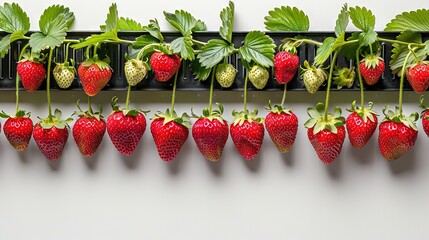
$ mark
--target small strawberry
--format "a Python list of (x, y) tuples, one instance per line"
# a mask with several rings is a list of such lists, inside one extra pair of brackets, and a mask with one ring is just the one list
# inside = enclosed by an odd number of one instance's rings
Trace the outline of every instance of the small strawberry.
[(316, 68), (315, 66), (310, 66), (310, 64), (305, 59), (304, 64), (304, 68), (302, 68), (302, 76), (304, 84), (306, 88), (309, 93), (313, 94), (318, 91), (319, 87), (324, 83), (327, 77), (327, 75), (326, 71), (320, 68)]
[(383, 110), (384, 115), (385, 113), (385, 118), (379, 127), (379, 133), (378, 140), (379, 148), (383, 157), (387, 160), (394, 160), (399, 158), (410, 150), (414, 145), (416, 141), (418, 133), (418, 129), (414, 122), (418, 119), (418, 114), (416, 113), (411, 114), (409, 117), (405, 117), (401, 112), (397, 106), (395, 112), (387, 109), (387, 105)]
[(310, 118), (305, 124), (305, 127), (308, 128), (307, 133), (309, 139), (317, 154), (319, 158), (323, 163), (328, 164), (332, 163), (338, 157), (341, 152), (345, 137), (344, 119), (341, 115), (341, 110), (338, 106), (334, 110), (334, 115), (328, 114), (325, 118), (324, 113), (325, 105), (321, 103), (317, 103), (316, 108), (309, 108), (308, 111)]
[(36, 58), (38, 57), (32, 54), (30, 56), (26, 52), (23, 59), (18, 62), (17, 67), (17, 72), (20, 78), (21, 78), (22, 84), (24, 88), (27, 92), (35, 92), (39, 88), (43, 81), (46, 75), (46, 71), (42, 63), (42, 59)]
[(248, 78), (257, 89), (263, 89), (266, 85), (269, 78), (269, 74), (267, 69), (259, 65), (254, 65), (250, 70), (248, 74)]
[(180, 117), (173, 111), (172, 113), (168, 108), (164, 114), (160, 112), (155, 115), (151, 124), (150, 129), (156, 146), (160, 157), (164, 161), (172, 161), (177, 155), (186, 141), (188, 137), (189, 133), (189, 129), (191, 126), (189, 116), (185, 113)]
[(279, 51), (274, 57), (274, 72), (276, 80), (279, 84), (286, 84), (290, 82), (292, 80), (296, 73), (299, 66), (299, 57), (295, 54), (288, 51)]
[(33, 123), (30, 118), (30, 114), (20, 109), (15, 116), (10, 116), (3, 112), (0, 115), (3, 118), (7, 118), (6, 122), (4, 123), (3, 130), (6, 137), (11, 145), (18, 151), (23, 151), (27, 148), (32, 135), (33, 129)]
[(41, 120), (35, 125), (33, 133), (33, 137), (38, 147), (48, 161), (56, 161), (61, 157), (63, 150), (68, 138), (68, 123), (74, 119), (69, 118), (65, 120), (61, 120), (61, 112), (57, 108), (55, 111), (55, 116), (50, 116), (47, 118)]
[(271, 102), (270, 101), (267, 110), (271, 111), (269, 112), (265, 119), (265, 127), (271, 139), (277, 148), (281, 153), (289, 152), (292, 146), (295, 141), (298, 129), (298, 119), (296, 115), (289, 109), (284, 108), (280, 105), (271, 106)]
[(181, 64), (181, 60), (179, 56), (175, 54), (166, 54), (161, 52), (155, 51), (151, 56), (150, 61), (150, 65), (155, 73), (155, 77), (158, 81), (162, 82), (166, 82), (167, 81), (176, 74), (179, 69)]
[(144, 79), (147, 74), (149, 67), (146, 62), (143, 61), (138, 59), (131, 59), (126, 61), (124, 68), (125, 75), (127, 80), (128, 84), (132, 86), (135, 86)]
[(424, 105), (423, 104), (424, 99), (422, 94), (420, 101), (420, 107), (423, 109), (421, 113), (421, 117), (423, 129), (427, 136), (429, 137), (429, 107)]
[(343, 68), (339, 68), (334, 72), (334, 76), (333, 79), (338, 89), (340, 89), (345, 86), (348, 88), (352, 87), (353, 83), (354, 83), (355, 75), (354, 67), (351, 68), (351, 69), (344, 67)]
[(77, 106), (79, 110), (73, 114), (79, 116), (79, 117), (73, 126), (72, 131), (73, 137), (77, 145), (79, 150), (84, 157), (91, 157), (96, 151), (101, 143), (106, 130), (106, 125), (102, 115), (102, 109), (100, 105), (100, 112), (93, 113), (91, 107), (85, 112), (81, 109), (78, 101)]
[(120, 109), (116, 103), (118, 98), (114, 97), (111, 103), (113, 111), (107, 119), (107, 131), (110, 138), (113, 144), (120, 153), (126, 156), (130, 155), (136, 148), (140, 141), (145, 131), (146, 127), (146, 119), (144, 115), (142, 110), (132, 109)]
[(407, 70), (406, 75), (409, 82), (415, 92), (421, 94), (425, 92), (429, 86), (429, 64), (426, 62), (421, 61), (420, 63), (414, 65)]
[(229, 132), (228, 124), (222, 117), (223, 111), (224, 109), (222, 105), (218, 103), (219, 110), (215, 110), (211, 112), (207, 107), (203, 111), (203, 116), (196, 116), (194, 113), (193, 116), (199, 119), (193, 124), (192, 130), (192, 134), (193, 138), (196, 143), (199, 150), (203, 155), (206, 158), (211, 161), (218, 161), (220, 158), (224, 147), (228, 138)]
[(230, 126), (231, 137), (236, 148), (242, 157), (243, 156), (246, 160), (251, 160), (255, 158), (259, 152), (261, 148), (263, 142), (264, 136), (264, 127), (262, 118), (257, 118), (258, 110), (256, 109), (251, 113), (245, 112), (241, 112), (233, 111), (234, 120)]
[(232, 64), (226, 63), (222, 63), (218, 65), (217, 65), (215, 74), (217, 82), (224, 88), (230, 88), (233, 83), (235, 79), (237, 71)]
[(112, 75), (112, 70), (109, 64), (109, 59), (107, 58), (103, 60), (99, 60), (97, 54), (92, 58), (88, 58), (83, 62), (82, 62), (78, 68), (78, 74), (84, 90), (88, 96), (95, 96), (109, 81)]
[(359, 70), (361, 74), (364, 79), (366, 84), (371, 85), (373, 85), (377, 83), (383, 73), (385, 69), (385, 64), (383, 59), (377, 55), (372, 54), (365, 56), (365, 58), (360, 62), (359, 66)]
[(356, 107), (356, 103), (355, 100), (352, 104), (352, 108), (347, 110), (352, 113), (347, 117), (346, 122), (346, 127), (351, 145), (355, 148), (362, 148), (368, 141), (374, 133), (377, 127), (378, 123), (377, 114), (372, 111), (373, 104), (371, 101), (368, 108), (362, 108)]
[(75, 70), (74, 64), (74, 60), (71, 60), (71, 65), (67, 62), (63, 63), (57, 63), (54, 69), (53, 70), (53, 76), (57, 83), (60, 88), (65, 89), (69, 88), (73, 82), (75, 78), (76, 68)]

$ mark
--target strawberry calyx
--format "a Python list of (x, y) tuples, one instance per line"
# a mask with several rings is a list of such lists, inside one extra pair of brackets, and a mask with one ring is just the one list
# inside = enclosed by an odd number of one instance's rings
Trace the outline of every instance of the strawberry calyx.
[(310, 117), (310, 119), (303, 125), (307, 128), (313, 128), (313, 134), (316, 134), (326, 129), (330, 131), (335, 134), (337, 134), (337, 127), (343, 126), (345, 122), (345, 117), (341, 116), (342, 112), (340, 107), (334, 107), (334, 115), (328, 114), (325, 119), (325, 104), (321, 103), (317, 103), (316, 108), (307, 108), (307, 112)]
[(176, 112), (174, 111), (169, 111), (171, 110), (167, 108), (165, 112), (166, 113), (161, 112), (157, 112), (151, 120), (154, 120), (160, 118), (164, 119), (163, 123), (164, 125), (172, 121), (173, 121), (184, 126), (188, 128), (191, 128), (191, 124), (190, 117), (187, 113), (183, 113), (182, 116), (178, 116)]
[(54, 115), (52, 116), (48, 116), (48, 117), (43, 119), (39, 118), (41, 120), (36, 124), (40, 124), (40, 126), (44, 129), (50, 129), (55, 126), (58, 129), (63, 129), (67, 127), (69, 128), (69, 125), (67, 125), (73, 121), (73, 118), (68, 118), (64, 120), (62, 118), (62, 113), (59, 109), (55, 109), (54, 111)]
[(286, 38), (282, 40), (282, 45), (281, 43), (278, 47), (278, 51), (286, 51), (291, 53), (292, 54), (297, 54), (296, 43), (295, 39), (291, 38)]
[(127, 108), (122, 109), (117, 103), (118, 98), (116, 96), (114, 97), (113, 97), (111, 101), (112, 113), (121, 112), (123, 112), (124, 116), (134, 116), (134, 117), (138, 116), (139, 112), (140, 113), (146, 114), (151, 111), (147, 110), (143, 110), (141, 109), (131, 108), (127, 109)]
[(88, 108), (89, 107), (87, 111), (83, 111), (80, 106), (80, 100), (78, 100), (76, 106), (77, 104), (78, 111), (76, 111), (71, 115), (73, 116), (75, 115), (79, 117), (94, 118), (98, 120), (104, 119), (104, 118), (103, 114), (102, 116), (103, 108), (101, 104), (99, 107), (100, 110), (97, 112), (93, 112), (92, 108), (90, 104), (89, 104)]
[(365, 67), (368, 69), (372, 68), (376, 68), (378, 65), (380, 61), (384, 61), (384, 59), (380, 57), (380, 54), (378, 53), (376, 54), (369, 54), (364, 57), (364, 58), (360, 61), (365, 63)]
[(313, 71), (318, 77), (322, 77), (323, 79), (323, 83), (327, 78), (328, 74), (325, 69), (318, 67), (317, 67), (314, 65), (310, 65), (310, 64), (306, 59), (303, 64), (304, 66), (303, 68), (302, 66), (300, 67), (301, 71), (301, 77), (302, 79), (306, 71)]
[(220, 103), (216, 103), (216, 104), (218, 107), (219, 108), (210, 112), (209, 108), (204, 108), (201, 116), (196, 115), (191, 108), (191, 116), (192, 118), (201, 119), (205, 118), (211, 121), (212, 121), (215, 119), (221, 122), (222, 123), (224, 123), (225, 120), (223, 119), (222, 115), (224, 112), (224, 108), (222, 104)]
[(31, 114), (30, 112), (26, 112), (25, 110), (19, 110), (14, 114), (16, 115), (9, 115), (4, 112), (5, 111), (0, 112), (0, 117), (3, 118), (7, 119), (8, 118), (12, 118), (25, 117), (29, 118)]
[(238, 124), (240, 126), (246, 121), (250, 123), (254, 122), (259, 123), (263, 123), (264, 119), (265, 118), (257, 117), (258, 113), (258, 109), (256, 107), (253, 112), (249, 113), (248, 111), (241, 111), (239, 112), (235, 110), (233, 110), (232, 114), (234, 117), (233, 123), (231, 123), (235, 126)]
[(389, 109), (388, 105), (383, 108), (383, 113), (385, 117), (382, 122), (389, 122), (389, 121), (398, 123), (402, 123), (406, 126), (415, 130), (418, 131), (418, 129), (415, 122), (419, 119), (419, 113), (415, 112), (411, 114), (407, 117), (402, 114), (399, 107), (395, 105), (395, 111)]
[(91, 58), (87, 58), (81, 63), (83, 67), (88, 67), (94, 64), (96, 64), (101, 70), (108, 69), (112, 70), (111, 66), (109, 64), (110, 62), (110, 58), (107, 57), (101, 60), (99, 58), (97, 54), (96, 54)]
[(23, 53), (22, 58), (17, 62), (23, 62), (30, 61), (36, 63), (44, 63), (45, 60), (47, 56), (46, 54), (39, 52), (34, 52), (34, 53), (30, 51), (25, 51), (27, 52)]
[(338, 89), (340, 89), (345, 86), (348, 88), (349, 88), (353, 85), (355, 77), (355, 71), (353, 66), (350, 70), (350, 68), (342, 67), (344, 68), (338, 68), (335, 70), (333, 79)]
[[(421, 117), (422, 118), (423, 118), (423, 114), (428, 110), (429, 110), (429, 106), (424, 105), (424, 96), (422, 95), (421, 94), (419, 107), (422, 108)], [(426, 119), (429, 119), (429, 116), (426, 116)]]
[(367, 109), (363, 107), (363, 108), (356, 106), (356, 101), (353, 101), (351, 106), (352, 107), (346, 110), (352, 113), (355, 112), (356, 112), (358, 116), (359, 116), (364, 120), (365, 124), (368, 120), (372, 122), (375, 122), (374, 115), (378, 116), (378, 114), (374, 111), (372, 110), (374, 103), (369, 101)]
[(292, 110), (293, 109), (287, 108), (285, 108), (281, 105), (277, 104), (273, 106), (272, 105), (271, 100), (269, 100), (268, 105), (269, 106), (264, 108), (269, 111), (277, 114), (284, 113), (290, 115)]

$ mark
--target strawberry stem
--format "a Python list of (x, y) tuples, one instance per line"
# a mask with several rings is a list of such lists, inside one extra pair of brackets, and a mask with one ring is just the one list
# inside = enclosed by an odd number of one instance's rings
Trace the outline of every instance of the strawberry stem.
[(209, 106), (209, 112), (211, 116), (212, 113), (212, 103), (213, 97), (214, 83), (216, 67), (218, 66), (214, 66), (212, 70), (212, 74), (211, 79), (210, 87)]
[(65, 56), (64, 61), (64, 62), (68, 62), (69, 50), (69, 48), (70, 42), (66, 44)]
[(412, 46), (425, 47), (425, 44), (423, 43), (411, 43), (397, 40), (382, 38), (377, 38), (378, 41), (393, 43), (399, 44)]
[[(18, 74), (16, 74), (16, 114), (19, 110), (19, 79), (20, 79)], [(19, 56), (18, 61), (20, 61), (22, 59), (23, 55), (25, 52), (25, 51), (29, 46), (29, 44), (26, 44), (22, 49)]]
[(357, 49), (356, 54), (356, 61), (358, 76), (360, 88), (361, 100), (361, 108), (363, 111), (364, 107), (364, 87), (362, 77), (359, 66), (360, 62), (359, 58), (359, 54), (361, 49), (361, 46)]
[(402, 116), (403, 110), (402, 111), (403, 99), (403, 87), (404, 83), (405, 73), (407, 66), (408, 61), (410, 56), (412, 55), (413, 49), (410, 49), (410, 50), (407, 55), (404, 61), (402, 68), (400, 82), (399, 100), (399, 112), (400, 116)]
[(128, 85), (127, 94), (126, 100), (126, 104), (125, 109), (127, 110), (129, 109), (129, 105), (131, 92), (131, 85)]
[(47, 93), (48, 109), (48, 119), (51, 124), (53, 122), (53, 118), (51, 104), (50, 86), (50, 75), (51, 69), (52, 57), (54, 49), (51, 48), (49, 52), (48, 60), (47, 75), (46, 82), (47, 80), (47, 85), (46, 89)]
[(175, 98), (176, 94), (177, 82), (178, 74), (179, 72), (177, 71), (174, 78), (173, 89), (172, 95), (171, 106), (171, 116), (173, 119), (174, 112)]
[(247, 103), (247, 91), (248, 79), (249, 73), (247, 73), (245, 78), (244, 89), (244, 97), (243, 95), (244, 101), (243, 99), (244, 103), (244, 112), (246, 116), (248, 114)]
[(283, 107), (284, 104), (286, 99), (287, 85), (288, 84), (284, 84), (283, 97), (282, 96), (281, 106)]
[(324, 121), (328, 121), (328, 116), (329, 98), (330, 92), (332, 79), (333, 71), (336, 61), (338, 55), (338, 51), (336, 51), (333, 56), (331, 64), (328, 78), (328, 82), (326, 95), (325, 102), (324, 119)]
[(91, 105), (91, 98), (93, 97), (89, 96), (88, 97), (88, 111), (92, 116), (93, 112)]

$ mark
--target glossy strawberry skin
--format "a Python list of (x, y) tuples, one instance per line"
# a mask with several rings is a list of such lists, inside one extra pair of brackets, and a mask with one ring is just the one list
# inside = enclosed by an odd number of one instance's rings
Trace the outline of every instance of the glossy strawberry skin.
[(313, 134), (313, 128), (308, 128), (307, 133), (308, 137), (318, 156), (321, 161), (326, 164), (331, 164), (334, 160), (338, 158), (338, 157), (341, 152), (345, 137), (345, 130), (344, 126), (338, 126), (336, 134), (327, 129), (321, 131), (316, 134)]
[(89, 117), (83, 116), (78, 119), (73, 126), (72, 131), (73, 137), (77, 145), (79, 150), (84, 157), (91, 157), (96, 151), (101, 143), (106, 130), (106, 126), (105, 121), (101, 119), (99, 120), (93, 117)]
[(429, 110), (428, 112), (427, 110), (423, 112), (421, 117), (422, 121), (422, 123), (423, 129), (427, 136), (429, 137)]
[(414, 145), (417, 139), (418, 131), (406, 126), (402, 123), (395, 122), (391, 121), (385, 121), (380, 124), (379, 129), (379, 133), (378, 140), (379, 148), (383, 157), (387, 160), (393, 160), (397, 159), (409, 151)]
[(411, 68), (409, 68), (406, 74), (408, 80), (410, 84), (415, 92), (421, 94), (425, 92), (429, 86), (429, 64), (422, 62), (417, 64)]
[(273, 142), (279, 151), (283, 153), (289, 152), (292, 146), (295, 141), (298, 129), (298, 120), (297, 116), (293, 113), (288, 114), (284, 112), (278, 113), (270, 112), (265, 119), (265, 126), (270, 137)]
[(126, 156), (130, 155), (135, 150), (143, 135), (145, 131), (147, 125), (145, 116), (141, 112), (136, 116), (128, 115), (124, 115), (122, 111), (112, 113), (107, 120), (107, 131), (110, 138), (113, 144), (120, 153)]
[(33, 137), (38, 147), (48, 161), (56, 161), (61, 157), (63, 150), (68, 138), (68, 131), (67, 127), (60, 129), (54, 126), (49, 129), (43, 129), (38, 122), (34, 128)]
[(251, 122), (245, 120), (242, 125), (232, 123), (230, 127), (231, 137), (236, 148), (242, 157), (243, 156), (246, 160), (252, 160), (256, 157), (259, 152), (263, 142), (264, 136), (264, 125), (255, 121)]
[(86, 67), (82, 64), (78, 66), (78, 74), (84, 90), (87, 95), (90, 96), (95, 96), (109, 81), (112, 75), (112, 70), (108, 68), (101, 69), (96, 65), (98, 64), (91, 64), (90, 66)]
[(218, 161), (220, 158), (225, 145), (228, 138), (229, 132), (229, 128), (227, 122), (225, 121), (222, 122), (217, 119), (200, 118), (193, 124), (192, 131), (192, 135), (195, 142), (199, 150), (203, 155), (206, 158), (211, 161)]
[(385, 69), (385, 65), (384, 61), (380, 60), (379, 60), (377, 65), (374, 67), (367, 67), (364, 60), (359, 65), (359, 70), (361, 74), (364, 79), (365, 83), (369, 85), (373, 85), (377, 83), (383, 73)]
[(34, 62), (30, 60), (28, 60), (24, 61), (18, 62), (17, 67), (17, 72), (21, 79), (24, 89), (28, 92), (34, 92), (39, 88), (43, 81), (45, 77), (46, 73), (46, 71), (42, 63)]
[(369, 140), (374, 133), (376, 129), (378, 124), (378, 120), (376, 115), (372, 114), (374, 121), (368, 119), (365, 123), (364, 119), (355, 112), (353, 112), (347, 117), (346, 122), (346, 127), (348, 135), (350, 142), (353, 147), (358, 149), (363, 147)]
[(189, 134), (189, 129), (186, 127), (176, 122), (172, 121), (164, 124), (164, 118), (157, 118), (152, 121), (150, 129), (159, 155), (162, 160), (168, 162), (173, 160), (177, 155), (180, 151), (187, 139)]
[(154, 52), (151, 57), (150, 60), (150, 64), (155, 74), (155, 78), (159, 81), (162, 82), (166, 82), (176, 74), (180, 67), (181, 61), (178, 55), (174, 54), (170, 55), (159, 52)]
[(290, 82), (293, 78), (294, 77), (299, 66), (299, 57), (295, 54), (285, 51), (281, 51), (276, 54), (274, 58), (274, 72), (276, 80), (279, 84), (286, 84)]
[(3, 128), (4, 133), (6, 137), (12, 146), (18, 151), (23, 151), (27, 148), (33, 132), (33, 123), (31, 119), (27, 117), (10, 117), (5, 121)]

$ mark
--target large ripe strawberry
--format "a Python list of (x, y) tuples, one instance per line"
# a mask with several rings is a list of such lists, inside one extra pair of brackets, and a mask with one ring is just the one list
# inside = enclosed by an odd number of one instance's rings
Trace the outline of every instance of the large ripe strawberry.
[(274, 57), (274, 72), (276, 81), (280, 84), (286, 84), (290, 82), (292, 80), (296, 73), (299, 66), (299, 57), (295, 54), (288, 51), (279, 51)]
[(305, 88), (306, 88), (309, 93), (313, 94), (318, 91), (319, 87), (324, 83), (327, 77), (327, 75), (326, 71), (321, 68), (318, 68), (314, 66), (310, 66), (310, 65), (306, 59), (304, 62), (304, 68), (302, 68), (302, 76)]
[(267, 69), (259, 65), (255, 65), (249, 70), (248, 77), (250, 81), (254, 86), (255, 88), (259, 89), (263, 89), (266, 85), (269, 78), (269, 74)]
[(199, 119), (193, 124), (192, 131), (192, 135), (195, 142), (199, 150), (203, 155), (206, 158), (211, 161), (218, 161), (220, 158), (225, 145), (229, 134), (229, 130), (228, 123), (222, 118), (223, 108), (222, 104), (218, 104), (220, 110), (213, 110), (210, 114), (210, 110), (206, 107), (203, 111), (203, 115), (199, 116), (193, 115)]
[(181, 61), (179, 56), (175, 54), (166, 54), (161, 52), (155, 51), (151, 56), (150, 60), (150, 64), (154, 72), (155, 76), (156, 79), (161, 82), (165, 82), (167, 81), (176, 74), (180, 67)]
[(246, 160), (252, 160), (256, 157), (260, 150), (263, 142), (264, 136), (264, 130), (263, 119), (256, 117), (258, 112), (256, 108), (255, 111), (251, 113), (233, 111), (234, 120), (230, 126), (231, 137), (236, 148), (242, 157), (243, 156)]
[(295, 141), (298, 129), (298, 119), (296, 115), (289, 109), (284, 108), (280, 105), (271, 106), (271, 103), (269, 103), (269, 107), (266, 109), (270, 111), (265, 120), (265, 127), (271, 139), (277, 148), (281, 153), (289, 152), (291, 148)]
[(73, 60), (71, 60), (71, 64), (68, 63), (70, 62), (61, 63), (57, 63), (54, 69), (53, 70), (53, 76), (57, 83), (60, 88), (65, 89), (69, 88), (73, 82), (75, 78), (76, 69), (75, 69)]
[(1, 118), (7, 118), (6, 122), (4, 123), (3, 130), (6, 137), (11, 145), (18, 151), (23, 151), (27, 148), (32, 135), (33, 129), (33, 123), (30, 118), (30, 114), (20, 109), (15, 116), (10, 116), (4, 113), (5, 112), (0, 113)]
[(84, 90), (88, 96), (94, 96), (107, 84), (110, 79), (112, 75), (112, 70), (109, 64), (109, 59), (107, 58), (103, 60), (99, 60), (97, 55), (92, 58), (89, 58), (82, 62), (78, 68), (78, 74)]
[(185, 113), (180, 117), (173, 111), (172, 113), (168, 108), (166, 113), (157, 113), (153, 119), (150, 128), (152, 135), (160, 157), (164, 161), (172, 161), (177, 155), (186, 141), (188, 137), (189, 133), (190, 123), (189, 116)]
[(325, 105), (321, 103), (317, 103), (316, 108), (309, 108), (308, 111), (310, 118), (305, 124), (305, 127), (308, 128), (307, 135), (316, 153), (321, 161), (326, 164), (330, 164), (338, 157), (341, 152), (345, 137), (344, 119), (341, 115), (341, 110), (338, 106), (334, 110), (334, 115), (327, 114), (326, 119), (324, 113)]
[(73, 126), (72, 131), (73, 137), (77, 145), (79, 150), (84, 157), (91, 157), (96, 151), (101, 143), (106, 130), (106, 124), (104, 120), (102, 114), (101, 116), (102, 110), (100, 106), (100, 112), (93, 113), (91, 107), (85, 112), (81, 109), (78, 102), (77, 106), (79, 110), (73, 114), (79, 117)]
[(383, 59), (377, 55), (372, 54), (365, 56), (365, 58), (360, 62), (359, 66), (359, 70), (361, 74), (364, 79), (365, 83), (369, 85), (373, 85), (377, 83), (383, 73), (385, 69), (385, 64)]
[(415, 92), (421, 94), (425, 92), (429, 86), (429, 64), (426, 62), (424, 62), (423, 61), (416, 64), (408, 69), (406, 75), (409, 82)]
[(385, 118), (379, 127), (379, 133), (378, 140), (379, 148), (383, 157), (387, 160), (394, 160), (399, 158), (409, 151), (414, 145), (416, 141), (418, 133), (418, 129), (414, 122), (418, 119), (418, 114), (416, 113), (411, 114), (409, 117), (405, 117), (399, 110), (399, 108), (396, 108), (396, 111), (388, 110), (386, 113), (387, 107), (383, 109), (383, 113), (385, 114)]
[(215, 73), (216, 79), (220, 85), (224, 88), (230, 88), (233, 83), (235, 79), (237, 71), (232, 64), (228, 63), (221, 63), (216, 67), (216, 71)]
[(346, 127), (348, 135), (351, 145), (355, 148), (362, 148), (368, 141), (374, 133), (377, 127), (378, 123), (377, 115), (372, 110), (373, 103), (370, 103), (368, 108), (362, 108), (356, 107), (356, 103), (355, 100), (352, 104), (352, 108), (347, 110), (352, 113), (346, 118)]
[(424, 101), (423, 94), (420, 99), (420, 107), (423, 109), (421, 113), (421, 118), (423, 129), (427, 136), (429, 137), (429, 107), (424, 105), (423, 102)]
[(146, 127), (146, 119), (144, 115), (141, 110), (133, 109), (120, 109), (118, 105), (116, 105), (117, 99), (115, 96), (112, 100), (112, 105), (113, 111), (107, 119), (107, 131), (110, 138), (113, 144), (120, 153), (127, 156), (134, 152), (142, 137), (145, 131)]
[(22, 84), (24, 88), (27, 92), (33, 92), (37, 90), (39, 88), (43, 81), (46, 75), (46, 71), (45, 68), (38, 58), (30, 57), (29, 58), (25, 58), (19, 61), (17, 65), (17, 72), (20, 78), (21, 78)]
[(129, 85), (134, 86), (135, 86), (143, 80), (147, 74), (149, 67), (146, 62), (143, 61), (138, 59), (129, 59), (131, 60), (127, 60), (124, 66), (124, 70), (127, 81)]
[(51, 116), (47, 118), (41, 120), (35, 125), (33, 133), (33, 137), (38, 147), (48, 161), (56, 161), (61, 157), (63, 150), (68, 138), (68, 123), (73, 120), (70, 118), (65, 120), (61, 120), (61, 113), (57, 108), (55, 111), (55, 116)]

